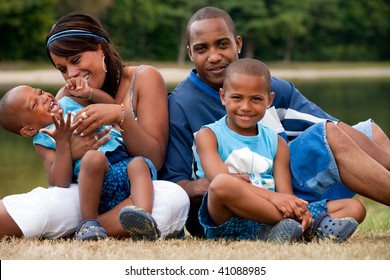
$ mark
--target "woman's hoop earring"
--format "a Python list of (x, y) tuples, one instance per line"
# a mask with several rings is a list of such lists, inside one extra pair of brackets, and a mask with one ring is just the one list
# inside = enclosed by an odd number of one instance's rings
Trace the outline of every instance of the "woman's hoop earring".
[(105, 61), (105, 55), (103, 55), (102, 64), (103, 70), (106, 74), (107, 73), (107, 69)]

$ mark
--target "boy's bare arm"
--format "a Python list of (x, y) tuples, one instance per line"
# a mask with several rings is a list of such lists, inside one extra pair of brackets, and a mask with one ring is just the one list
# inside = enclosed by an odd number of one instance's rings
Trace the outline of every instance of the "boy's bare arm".
[(289, 164), (290, 162), (290, 154), (288, 146), (284, 139), (278, 135), (278, 144), (276, 156), (274, 160), (274, 171), (273, 176), (275, 181), (276, 191), (282, 193), (293, 194), (291, 176)]
[(46, 133), (56, 141), (56, 150), (46, 148), (40, 145), (36, 145), (36, 151), (43, 161), (45, 170), (49, 183), (49, 184), (61, 187), (69, 187), (72, 179), (73, 171), (73, 163), (70, 145), (70, 139), (73, 133), (74, 129), (76, 129), (80, 122), (71, 125), (71, 116), (69, 111), (67, 118), (67, 121), (64, 120), (61, 113), (59, 122), (53, 115), (53, 121), (56, 128), (55, 130), (49, 130), (43, 129), (40, 131)]
[(229, 170), (225, 164), (222, 160), (218, 152), (218, 144), (217, 139), (214, 133), (208, 128), (202, 128), (197, 134), (195, 140), (196, 148), (199, 155), (202, 167), (206, 177), (210, 182), (219, 174), (229, 174)]
[(278, 147), (276, 156), (274, 162), (274, 177), (276, 189), (277, 193), (286, 195), (277, 195), (273, 197), (272, 201), (277, 208), (283, 213), (285, 217), (295, 217), (302, 221), (302, 228), (306, 229), (311, 222), (312, 217), (310, 213), (307, 208), (308, 202), (304, 201), (293, 194), (292, 182), (289, 164), (290, 164), (290, 154), (288, 146), (284, 139), (278, 135)]
[[(115, 99), (105, 92), (99, 89), (90, 87), (86, 78), (84, 77), (76, 77), (67, 80), (64, 89), (64, 94), (69, 96), (75, 98), (76, 102), (78, 102), (84, 106), (86, 106), (92, 103), (100, 103), (115, 104)], [(89, 101), (86, 105), (85, 101)]]

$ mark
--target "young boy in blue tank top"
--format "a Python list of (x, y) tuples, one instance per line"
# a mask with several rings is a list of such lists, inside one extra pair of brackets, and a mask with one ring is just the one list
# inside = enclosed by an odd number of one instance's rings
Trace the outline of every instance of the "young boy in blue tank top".
[[(356, 199), (347, 199), (331, 201), (323, 200), (311, 204), (293, 195), (289, 163), (289, 149), (286, 141), (273, 130), (258, 123), (265, 115), (274, 98), (274, 94), (271, 90), (271, 77), (268, 69), (262, 62), (251, 59), (241, 59), (229, 64), (223, 86), (220, 90), (220, 98), (228, 114), (214, 123), (203, 127), (196, 136), (196, 159), (198, 168), (197, 177), (206, 177), (210, 182), (209, 190), (204, 197), (199, 212), (199, 219), (207, 238), (250, 239), (259, 239), (268, 241), (287, 242), (300, 239), (303, 231), (306, 238), (329, 238), (339, 242), (347, 240), (356, 229), (358, 224), (352, 216), (361, 222), (365, 216), (365, 207)], [(347, 219), (339, 213), (347, 214)]]
[[(73, 116), (90, 103), (91, 91), (85, 78), (73, 78), (68, 81), (67, 89), (71, 96), (64, 96), (57, 102), (53, 95), (40, 89), (32, 88), (28, 86), (19, 86), (9, 90), (2, 99), (0, 113), (2, 119), (1, 124), (5, 129), (16, 134), (27, 137), (33, 137), (33, 142), (37, 153), (43, 161), (48, 180), (50, 185), (67, 188), (74, 179), (79, 181), (80, 204), (81, 214), (83, 221), (76, 233), (76, 240), (95, 240), (107, 238), (106, 231), (97, 220), (97, 216), (108, 211), (125, 199), (130, 196), (130, 185), (133, 205), (140, 207), (146, 215), (152, 211), (154, 193), (152, 180), (157, 178), (157, 172), (152, 162), (148, 159), (141, 157), (130, 157), (125, 149), (120, 132), (112, 127), (103, 129), (110, 129), (109, 140), (97, 150), (90, 150), (79, 160), (72, 162), (70, 143), (70, 138), (81, 122), (72, 123)], [(107, 103), (114, 102), (113, 98), (107, 94), (102, 94), (101, 101)], [(158, 231), (146, 238), (153, 239), (158, 238)], [(100, 140), (97, 132), (94, 137), (96, 141)], [(137, 234), (133, 234), (133, 239), (138, 239)], [(82, 116), (83, 120), (89, 117), (86, 115)], [(155, 223), (152, 217), (148, 215), (151, 221)]]

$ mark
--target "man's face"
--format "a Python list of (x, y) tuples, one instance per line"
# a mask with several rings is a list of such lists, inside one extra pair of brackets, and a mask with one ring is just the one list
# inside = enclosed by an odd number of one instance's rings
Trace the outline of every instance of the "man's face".
[(217, 90), (222, 87), (226, 67), (232, 62), (238, 58), (238, 50), (241, 49), (242, 43), (241, 37), (235, 38), (228, 28), (224, 20), (220, 18), (214, 18), (193, 22), (190, 27), (190, 44), (188, 48), (188, 55), (193, 62), (200, 78), (211, 87)]

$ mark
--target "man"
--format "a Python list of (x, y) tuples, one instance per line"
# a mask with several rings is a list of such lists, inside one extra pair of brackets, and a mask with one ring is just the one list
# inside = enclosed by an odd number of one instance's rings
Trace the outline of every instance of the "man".
[[(336, 199), (351, 197), (357, 193), (390, 206), (390, 141), (380, 128), (370, 120), (357, 125), (355, 129), (339, 121), (308, 100), (289, 82), (272, 77), (272, 90), (275, 94), (274, 102), (267, 112), (264, 124), (273, 128), (290, 143), (291, 159), (290, 165), (293, 181), (294, 194), (311, 203), (325, 197)], [(243, 44), (242, 38), (236, 35), (235, 25), (230, 16), (224, 11), (210, 6), (199, 10), (191, 18), (187, 26), (187, 48), (188, 54), (195, 67), (187, 78), (174, 89), (169, 98), (170, 126), (170, 138), (165, 163), (160, 174), (161, 178), (180, 184), (190, 197), (191, 203), (189, 218), (186, 225), (189, 232), (194, 236), (204, 236), (198, 221), (198, 208), (202, 198), (210, 185), (206, 178), (196, 179), (193, 172), (194, 163), (193, 152), (195, 134), (204, 125), (214, 122), (227, 113), (220, 101), (218, 91), (222, 86), (225, 74), (225, 68), (233, 61), (237, 59)]]

